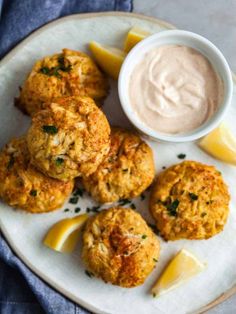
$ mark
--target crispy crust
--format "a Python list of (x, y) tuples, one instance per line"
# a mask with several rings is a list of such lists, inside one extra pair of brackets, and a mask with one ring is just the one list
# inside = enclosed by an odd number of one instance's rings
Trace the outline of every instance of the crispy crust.
[(152, 150), (139, 136), (127, 130), (120, 128), (114, 128), (113, 126), (111, 134), (111, 147), (109, 153), (105, 158), (98, 168), (91, 176), (83, 178), (83, 183), (87, 191), (89, 191), (94, 199), (101, 203), (107, 203), (116, 201), (123, 198), (133, 198), (139, 195), (152, 183), (155, 174), (155, 170)]
[[(230, 198), (228, 189), (220, 173), (212, 166), (205, 165), (194, 161), (186, 161), (169, 168), (159, 175), (153, 187), (150, 199), (150, 210), (154, 218), (162, 236), (167, 240), (174, 240), (182, 238), (193, 239), (207, 239), (222, 231), (227, 220), (229, 209), (229, 202)], [(179, 203), (176, 210), (176, 214), (172, 207), (172, 214), (169, 205), (174, 203), (177, 199)]]
[(119, 208), (112, 208), (103, 211), (89, 219), (83, 235), (83, 247), (82, 256), (88, 270), (92, 272), (95, 276), (102, 278), (106, 282), (110, 282), (115, 285), (126, 287), (134, 287), (142, 284), (153, 269), (159, 257), (160, 246), (157, 238), (139, 214), (130, 209), (118, 207)]
[(20, 138), (18, 139), (14, 139), (8, 143), (0, 153), (0, 196), (5, 202), (11, 206), (26, 210), (26, 211), (34, 213), (39, 213), (48, 212), (60, 208), (73, 190), (74, 181), (64, 182), (50, 178), (37, 171), (29, 162), (29, 155), (25, 138)]
[[(27, 141), (32, 163), (36, 167), (45, 174), (58, 179), (66, 181), (82, 175), (89, 175), (95, 171), (105, 156), (108, 152), (110, 145), (110, 126), (105, 116), (99, 108), (97, 107), (92, 99), (88, 97), (68, 97), (57, 98), (54, 102), (45, 105), (46, 109), (43, 110), (34, 115), (31, 126), (27, 135)], [(56, 128), (56, 134), (51, 134), (46, 132), (42, 129), (48, 125)], [(59, 164), (57, 163), (58, 158), (63, 161)]]
[[(91, 58), (87, 55), (81, 52), (63, 48), (62, 53), (46, 57), (36, 62), (22, 87), (20, 91), (20, 95), (15, 102), (16, 106), (30, 115), (32, 115), (42, 109), (44, 103), (51, 101), (55, 98), (65, 96), (88, 96), (92, 98), (96, 101), (97, 105), (101, 105), (108, 92), (108, 82), (105, 76), (101, 72)], [(56, 75), (48, 75), (41, 72), (45, 68), (50, 69), (60, 67), (59, 59), (64, 57), (65, 71), (61, 70), (55, 71)]]

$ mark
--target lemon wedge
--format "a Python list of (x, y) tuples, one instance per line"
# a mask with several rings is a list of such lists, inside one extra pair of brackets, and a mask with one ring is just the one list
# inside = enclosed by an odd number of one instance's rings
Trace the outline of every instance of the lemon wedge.
[(78, 240), (79, 232), (81, 228), (88, 218), (88, 214), (84, 214), (82, 215), (76, 216), (72, 218), (70, 218), (64, 219), (60, 221), (53, 225), (46, 235), (43, 241), (44, 245), (56, 251), (61, 252), (65, 252), (69, 253), (73, 251), (75, 247)]
[(199, 142), (199, 146), (205, 151), (209, 154), (216, 158), (225, 162), (228, 163), (236, 165), (236, 140), (235, 138), (228, 127), (223, 123), (221, 125), (206, 136)]
[(137, 27), (132, 27), (134, 28), (131, 28), (127, 35), (124, 46), (124, 50), (127, 54), (135, 45), (146, 37), (150, 35), (150, 33), (142, 29)]
[(118, 79), (119, 74), (121, 66), (126, 56), (126, 53), (118, 48), (107, 46), (102, 45), (94, 41), (90, 42), (89, 47), (95, 59), (98, 64), (102, 69), (102, 70), (114, 79)]
[(177, 287), (191, 278), (200, 272), (205, 268), (205, 264), (201, 262), (191, 253), (184, 249), (182, 249), (170, 262), (164, 270), (160, 277), (155, 284), (151, 290), (154, 297), (162, 295)]

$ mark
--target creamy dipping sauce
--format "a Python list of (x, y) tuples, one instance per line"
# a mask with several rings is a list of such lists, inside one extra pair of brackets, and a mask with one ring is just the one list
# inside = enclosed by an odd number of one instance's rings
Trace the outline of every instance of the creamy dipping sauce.
[(215, 113), (223, 100), (224, 88), (222, 80), (215, 71), (208, 59), (195, 49), (184, 46), (176, 45), (165, 45), (153, 49), (146, 53), (139, 63), (135, 67), (131, 75), (129, 83), (129, 95), (132, 108), (134, 112), (144, 124), (156, 131), (171, 134), (185, 133), (199, 127)]

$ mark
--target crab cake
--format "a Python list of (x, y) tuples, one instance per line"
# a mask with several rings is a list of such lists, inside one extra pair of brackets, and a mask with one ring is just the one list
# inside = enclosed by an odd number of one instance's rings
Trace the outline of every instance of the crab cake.
[(126, 287), (134, 287), (142, 284), (153, 269), (159, 257), (160, 249), (159, 241), (153, 232), (148, 226), (142, 217), (131, 209), (118, 207), (102, 211), (88, 220), (83, 235), (83, 243), (82, 256), (88, 270), (92, 272), (95, 276), (102, 278), (106, 282), (110, 282), (115, 285)]
[(88, 97), (69, 96), (60, 98), (49, 104), (47, 104), (46, 109), (42, 110), (33, 116), (32, 120), (32, 124), (27, 134), (28, 147), (31, 157), (31, 161), (33, 165), (45, 174), (54, 178), (66, 181), (70, 180), (83, 174), (84, 176), (89, 175), (95, 171), (109, 150), (110, 144), (110, 126), (105, 116), (99, 108), (97, 107), (92, 99)]
[(39, 213), (48, 212), (60, 208), (73, 190), (74, 181), (64, 182), (47, 177), (35, 169), (29, 162), (29, 155), (25, 138), (14, 139), (4, 147), (4, 148), (0, 153), (0, 198), (4, 200), (8, 205), (20, 208), (33, 213)]
[(207, 239), (222, 231), (228, 217), (230, 196), (226, 185), (219, 171), (216, 170), (215, 167), (206, 165), (193, 161), (186, 161), (173, 166), (161, 173), (158, 177), (153, 188), (150, 199), (150, 210), (154, 218), (162, 236), (167, 240), (175, 240), (183, 238), (190, 239)]
[(36, 62), (21, 89), (19, 98), (16, 101), (16, 105), (27, 113), (32, 115), (43, 108), (43, 103), (50, 101), (55, 98), (65, 96), (88, 96), (94, 99), (99, 106), (107, 95), (108, 91), (108, 83), (106, 78), (100, 71), (91, 58), (87, 55), (81, 52), (67, 49), (63, 49), (61, 53), (46, 57)]
[(109, 153), (105, 158), (98, 168), (91, 176), (83, 178), (83, 184), (87, 191), (91, 193), (92, 197), (101, 203), (105, 203), (114, 202), (124, 198), (133, 198), (139, 195), (152, 183), (155, 173), (153, 154), (151, 149), (139, 136), (124, 129), (118, 128), (112, 128), (111, 133), (111, 145)]

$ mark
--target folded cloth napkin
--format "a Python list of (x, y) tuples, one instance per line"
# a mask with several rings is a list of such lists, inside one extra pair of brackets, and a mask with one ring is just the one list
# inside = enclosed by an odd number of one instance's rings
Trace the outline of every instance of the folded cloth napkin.
[[(47, 285), (26, 267), (19, 258), (15, 256), (2, 235), (0, 232), (0, 314), (36, 314), (40, 313), (61, 314), (87, 314), (89, 312), (65, 298)], [(86, 12), (109, 11), (132, 11), (132, 0), (0, 0), (0, 57), (2, 57), (22, 39), (36, 29), (46, 23), (57, 18), (70, 14)]]

